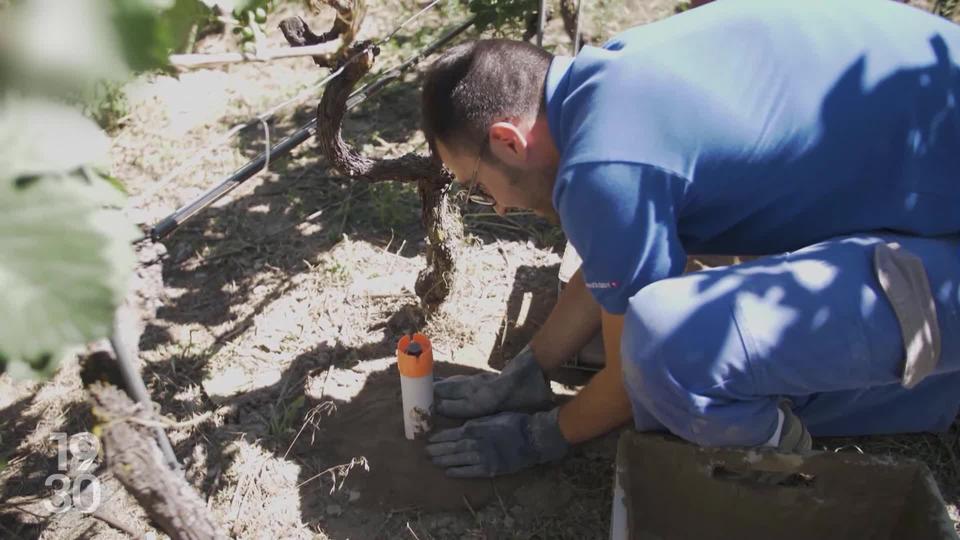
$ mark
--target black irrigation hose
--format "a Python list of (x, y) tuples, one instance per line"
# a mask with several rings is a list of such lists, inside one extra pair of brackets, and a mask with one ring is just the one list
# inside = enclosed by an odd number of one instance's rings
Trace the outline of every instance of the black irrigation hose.
[[(316, 120), (315, 118), (291, 135), (270, 148), (268, 152), (263, 152), (216, 185), (211, 188), (189, 203), (181, 207), (152, 227), (149, 236), (156, 242), (171, 233), (186, 221), (227, 194), (247, 180), (263, 170), (268, 160), (283, 156), (315, 134)], [(398, 66), (390, 70), (380, 78), (352, 92), (347, 101), (348, 110), (353, 108), (381, 90), (388, 84), (399, 78), (406, 70), (434, 52), (465, 31), (474, 24), (476, 18), (471, 18), (439, 38)]]
[[(133, 318), (126, 308), (120, 308), (115, 312), (113, 331), (109, 340), (112, 347), (126, 388), (137, 403), (149, 410), (154, 406), (142, 378), (134, 362), (138, 348), (137, 344), (132, 338), (126, 325)], [(154, 427), (153, 431), (160, 450), (169, 468), (182, 476), (183, 471), (178, 461), (165, 431), (159, 427)]]

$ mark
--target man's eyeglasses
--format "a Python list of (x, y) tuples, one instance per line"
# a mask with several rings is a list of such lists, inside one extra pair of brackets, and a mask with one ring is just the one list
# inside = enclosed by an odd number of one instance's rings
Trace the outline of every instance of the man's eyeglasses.
[(468, 188), (465, 200), (483, 206), (494, 206), (496, 203), (495, 199), (477, 182), (477, 178), (481, 161), (489, 143), (485, 140), (478, 154), (474, 169), (469, 181), (467, 183)]

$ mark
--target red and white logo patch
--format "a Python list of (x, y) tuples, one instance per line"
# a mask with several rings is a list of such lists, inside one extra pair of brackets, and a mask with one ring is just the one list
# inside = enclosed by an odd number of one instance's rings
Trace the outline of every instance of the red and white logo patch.
[(611, 289), (618, 288), (620, 284), (618, 281), (596, 281), (592, 282), (586, 282), (586, 287), (589, 289)]

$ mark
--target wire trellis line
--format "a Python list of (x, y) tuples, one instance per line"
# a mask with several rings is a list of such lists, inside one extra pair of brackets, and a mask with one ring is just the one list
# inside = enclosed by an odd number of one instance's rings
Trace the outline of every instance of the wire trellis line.
[[(155, 241), (167, 236), (187, 220), (212, 204), (252, 177), (264, 170), (269, 152), (265, 151), (220, 182), (178, 209), (151, 228), (150, 237)], [(476, 18), (471, 17), (413, 55), (378, 79), (352, 92), (346, 104), (348, 109), (352, 109), (381, 90), (388, 84), (396, 80), (411, 67), (443, 46), (472, 26)], [(270, 159), (276, 159), (286, 154), (315, 134), (317, 122), (315, 118), (269, 149)]]

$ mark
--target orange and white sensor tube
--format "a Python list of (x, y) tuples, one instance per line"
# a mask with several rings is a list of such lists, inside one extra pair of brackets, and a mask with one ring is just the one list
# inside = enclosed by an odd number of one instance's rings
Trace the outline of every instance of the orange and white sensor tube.
[(406, 438), (412, 441), (428, 433), (432, 427), (433, 401), (433, 359), (430, 341), (425, 335), (417, 333), (410, 336), (405, 336), (399, 340), (397, 351), (398, 367), (400, 374), (404, 428)]

